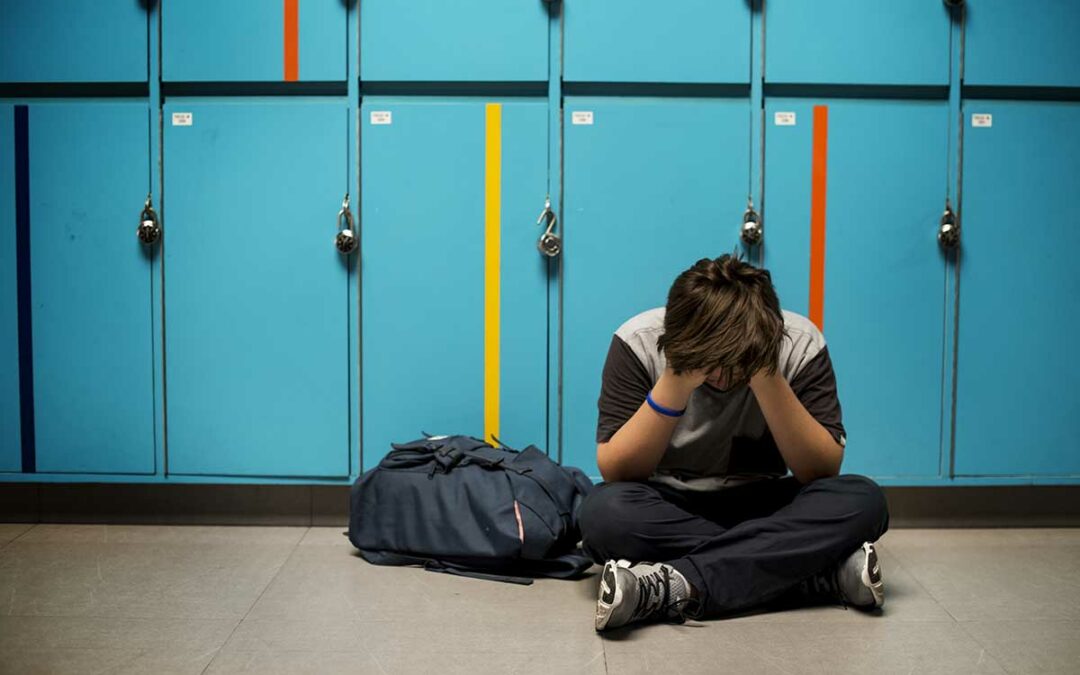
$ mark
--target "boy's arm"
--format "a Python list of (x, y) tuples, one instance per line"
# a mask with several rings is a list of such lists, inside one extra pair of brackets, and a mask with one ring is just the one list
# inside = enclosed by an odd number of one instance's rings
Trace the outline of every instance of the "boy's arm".
[(679, 418), (665, 416), (652, 409), (645, 400), (651, 390), (654, 400), (663, 407), (679, 410), (685, 408), (691, 393), (705, 378), (693, 376), (677, 376), (669, 370), (654, 383), (653, 377), (629, 346), (617, 334), (612, 339), (604, 367), (598, 405), (599, 413), (597, 432), (597, 462), (604, 480), (609, 482), (647, 479), (653, 472), (663, 456)]
[[(608, 441), (598, 443), (597, 459), (601, 474), (606, 482), (644, 480), (652, 474), (667, 448), (674, 430), (681, 418), (665, 415), (655, 410), (643, 400), (636, 412), (618, 430)], [(684, 410), (693, 391), (705, 381), (704, 373), (691, 373), (676, 375), (668, 368), (652, 390), (652, 398), (658, 405), (675, 410)]]
[(839, 473), (844, 453), (844, 434), (834, 375), (827, 350), (822, 350), (790, 384), (781, 374), (765, 375), (759, 374), (751, 378), (750, 384), (779, 450), (797, 480), (805, 484), (817, 478), (834, 476)]

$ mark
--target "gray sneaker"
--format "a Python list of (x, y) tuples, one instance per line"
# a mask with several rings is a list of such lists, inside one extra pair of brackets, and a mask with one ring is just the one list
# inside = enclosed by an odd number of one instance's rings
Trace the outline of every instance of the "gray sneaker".
[(884, 585), (880, 563), (873, 543), (865, 542), (862, 546), (836, 567), (803, 582), (803, 592), (805, 596), (833, 600), (839, 600), (842, 604), (864, 609), (880, 608), (884, 602)]
[(605, 565), (601, 576), (594, 627), (599, 631), (621, 627), (631, 623), (646, 620), (663, 620), (680, 619), (684, 616), (681, 610), (691, 600), (690, 585), (682, 574), (668, 564), (642, 563), (633, 564), (625, 560), (609, 560)]

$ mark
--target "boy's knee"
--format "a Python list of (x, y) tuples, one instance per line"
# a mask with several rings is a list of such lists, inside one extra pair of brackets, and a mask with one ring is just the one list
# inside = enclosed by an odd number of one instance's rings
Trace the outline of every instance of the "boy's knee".
[(631, 551), (626, 550), (628, 545), (635, 540), (634, 528), (641, 525), (636, 513), (643, 498), (647, 499), (651, 494), (648, 487), (639, 483), (606, 483), (599, 486), (586, 497), (579, 513), (579, 524), (583, 541), (583, 548), (598, 562), (613, 558), (630, 557)]
[(852, 474), (838, 476), (834, 479), (841, 485), (843, 490), (856, 504), (860, 523), (867, 532), (866, 540), (875, 540), (886, 531), (889, 519), (887, 501), (883, 490), (875, 481), (864, 476)]

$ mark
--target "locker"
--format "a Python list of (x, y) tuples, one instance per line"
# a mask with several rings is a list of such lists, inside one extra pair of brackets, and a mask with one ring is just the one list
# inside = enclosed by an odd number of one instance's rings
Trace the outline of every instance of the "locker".
[(360, 3), (361, 80), (377, 81), (496, 81), (500, 82), (547, 81), (549, 60), (547, 3), (542, 1), (508, 2), (504, 0), (465, 0), (449, 3), (444, 0), (366, 0)]
[(233, 0), (225, 4), (214, 0), (164, 0), (162, 10), (162, 80), (174, 82), (219, 81), (341, 81), (346, 79), (348, 21), (346, 4), (340, 0)]
[(594, 0), (590, 2), (566, 3), (564, 10), (565, 31), (564, 76), (567, 81), (612, 82), (749, 83), (751, 47), (751, 12), (749, 2), (716, 2), (712, 0), (673, 0), (660, 4), (646, 0)]
[[(820, 100), (770, 99), (766, 107), (765, 259), (784, 307), (814, 319), (811, 297), (816, 291), (823, 330), (835, 370), (848, 440), (843, 471), (879, 477), (932, 477), (940, 474), (945, 261), (935, 237), (944, 206), (947, 176), (948, 109), (945, 101)], [(824, 188), (823, 255), (815, 260), (811, 241), (812, 179), (814, 143), (826, 151)], [(825, 283), (814, 292), (810, 281), (816, 269)], [(779, 118), (793, 124), (776, 125), (777, 113), (794, 113), (794, 117)]]
[(1036, 4), (1002, 0), (970, 0), (966, 3), (964, 83), (968, 85), (994, 85), (1080, 87), (1080, 43), (1075, 39), (1080, 30), (1080, 5), (1073, 0), (1050, 0)]
[(21, 471), (21, 460), (19, 341), (18, 291), (16, 247), (15, 180), (14, 133), (14, 108), (8, 104), (0, 104), (0, 138), (5, 139), (0, 145), (0, 365), (0, 457), (0, 472)]
[(738, 235), (749, 189), (749, 105), (746, 99), (609, 99), (568, 96), (565, 106), (565, 236), (562, 327), (563, 343), (562, 460), (597, 478), (595, 432), (602, 367), (614, 332), (625, 320), (644, 310), (664, 305), (669, 287), (677, 275), (701, 258), (718, 256), (739, 249)]
[[(9, 439), (18, 438), (19, 406), (32, 405), (34, 413), (34, 454), (36, 472), (97, 473), (153, 473), (155, 465), (150, 256), (134, 234), (149, 187), (149, 109), (144, 101), (55, 101), (3, 106), (5, 126), (3, 153), (5, 195), (12, 195), (12, 118), (22, 109), (27, 154), (21, 183), (28, 207), (29, 247), (19, 252), (29, 285), (28, 306), (11, 302), (16, 265), (5, 265), (4, 359), (13, 367), (4, 368), (5, 469), (21, 471), (22, 463), (7, 450)], [(10, 394), (18, 394), (19, 361), (9, 359), (19, 341), (9, 328), (17, 321), (29, 321), (32, 346), (32, 389), (11, 405)], [(14, 202), (4, 199), (5, 254), (14, 253)]]
[(489, 437), (490, 432), (512, 447), (544, 446), (547, 421), (547, 261), (535, 246), (544, 229), (536, 224), (547, 190), (548, 107), (544, 100), (524, 99), (502, 102), (462, 99), (434, 102), (403, 98), (366, 97), (361, 111), (363, 216), (362, 271), (363, 468), (375, 466), (393, 443), (419, 438), (422, 431), (437, 435), (461, 433)]
[[(969, 101), (964, 105), (964, 192), (960, 274), (955, 469), (956, 475), (1075, 475), (1080, 473), (1080, 455), (1075, 448), (1080, 429), (1080, 400), (1071, 386), (1080, 376), (1080, 367), (1073, 355), (1074, 339), (1080, 323), (1073, 309), (1080, 290), (1074, 255), (1080, 244), (1080, 204), (1076, 191), (1076, 178), (1080, 173), (1080, 103)], [(971, 127), (973, 114), (991, 114), (990, 126)]]
[(0, 82), (145, 82), (148, 77), (148, 17), (145, 3), (138, 0), (0, 0)]
[[(333, 477), (349, 475), (349, 409), (351, 381), (348, 364), (348, 261), (336, 251), (337, 214), (347, 187), (347, 108), (344, 101), (320, 99), (278, 101), (175, 99), (166, 102), (164, 143), (166, 316), (165, 336), (169, 473), (251, 476)], [(171, 122), (174, 113), (188, 113), (183, 126)]]
[(920, 85), (949, 85), (950, 16), (946, 5), (934, 0), (914, 2), (888, 2), (883, 0), (867, 3), (853, 3), (846, 0), (780, 0), (765, 2), (765, 78), (768, 83), (791, 84)]

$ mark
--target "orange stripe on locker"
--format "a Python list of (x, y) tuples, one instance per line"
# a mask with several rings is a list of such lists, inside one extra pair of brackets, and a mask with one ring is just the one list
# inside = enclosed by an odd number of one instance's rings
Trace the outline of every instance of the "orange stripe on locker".
[(299, 0), (284, 0), (284, 81), (298, 81), (298, 6)]
[(826, 226), (827, 161), (828, 139), (828, 106), (815, 106), (813, 118), (813, 138), (812, 161), (810, 263), (809, 298), (809, 318), (819, 329), (823, 331), (825, 279)]

